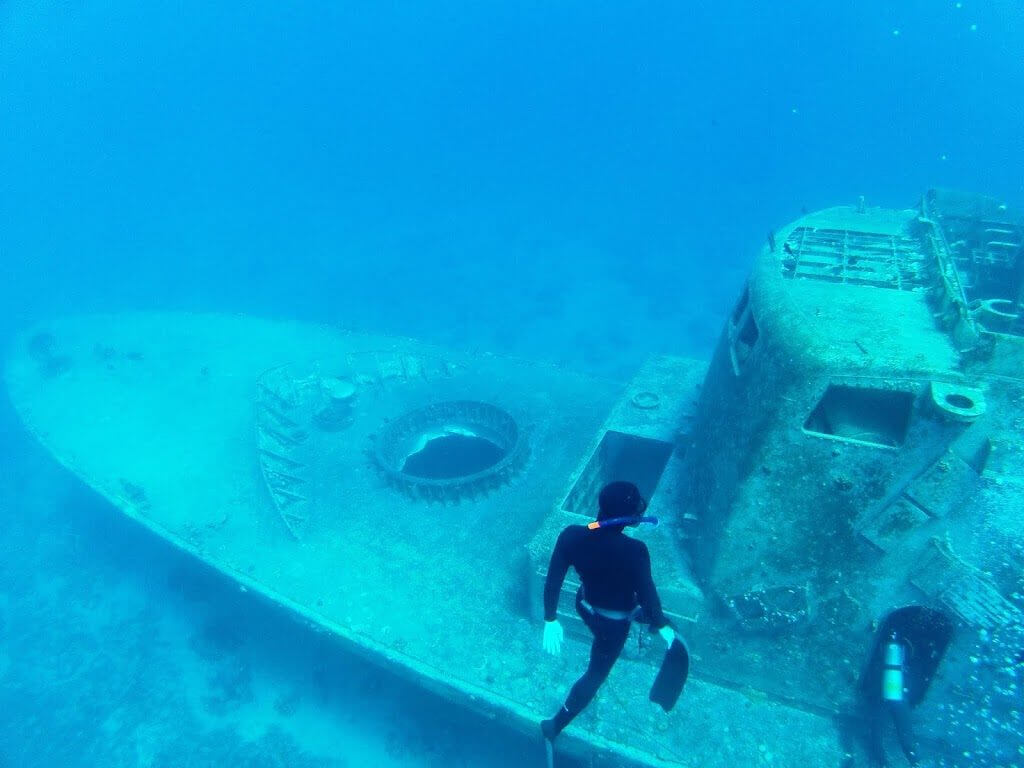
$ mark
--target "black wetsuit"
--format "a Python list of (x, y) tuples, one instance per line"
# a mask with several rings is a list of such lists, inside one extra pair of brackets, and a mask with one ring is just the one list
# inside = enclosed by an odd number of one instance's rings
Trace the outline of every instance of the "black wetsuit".
[[(559, 594), (569, 566), (574, 567), (583, 583), (576, 597), (576, 610), (594, 635), (587, 670), (573, 686), (564, 706), (551, 722), (550, 730), (556, 735), (589, 703), (608, 675), (624, 646), (629, 632), (630, 620), (609, 618), (592, 609), (625, 612), (659, 630), (667, 624), (651, 574), (649, 552), (643, 542), (625, 535), (620, 527), (591, 530), (584, 526), (568, 526), (560, 535), (551, 557), (544, 590), (545, 621), (555, 620)], [(641, 614), (633, 614), (638, 606)]]

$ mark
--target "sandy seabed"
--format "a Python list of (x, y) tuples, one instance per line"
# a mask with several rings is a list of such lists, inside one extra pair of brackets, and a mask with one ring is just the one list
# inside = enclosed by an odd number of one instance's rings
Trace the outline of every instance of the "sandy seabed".
[(0, 485), (0, 677), (0, 766), (11, 768), (42, 766), (89, 766), (174, 768), (378, 766), (388, 768), (479, 766), (485, 768), (542, 764), (540, 745), (493, 722), (471, 715), (328, 645), (326, 641), (142, 531), (53, 462), (11, 424), (3, 448), (5, 470)]

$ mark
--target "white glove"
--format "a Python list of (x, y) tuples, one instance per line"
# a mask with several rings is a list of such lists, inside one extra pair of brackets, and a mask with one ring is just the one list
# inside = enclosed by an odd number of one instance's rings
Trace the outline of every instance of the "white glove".
[(559, 655), (561, 646), (564, 636), (564, 632), (563, 628), (557, 619), (550, 621), (546, 621), (544, 626), (543, 641), (543, 649), (548, 653), (555, 656)]
[(670, 648), (675, 638), (675, 632), (670, 626), (666, 625), (657, 630), (659, 634)]

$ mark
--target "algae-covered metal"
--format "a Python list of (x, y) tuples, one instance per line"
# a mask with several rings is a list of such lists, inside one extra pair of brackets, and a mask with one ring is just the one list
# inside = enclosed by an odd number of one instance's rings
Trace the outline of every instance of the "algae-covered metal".
[(812, 213), (778, 232), (758, 260), (724, 331), (706, 378), (689, 449), (687, 508), (699, 516), (699, 534), (685, 540), (695, 577), (719, 618), (699, 623), (694, 642), (719, 677), (799, 706), (843, 717), (858, 711), (857, 683), (878, 628), (895, 609), (918, 605), (948, 613), (958, 628), (914, 717), (925, 752), (950, 764), (1001, 765), (1017, 760), (1022, 726), (1017, 703), (1021, 672), (1024, 542), (1021, 489), (1024, 467), (1020, 429), (1024, 415), (1024, 371), (1018, 363), (1024, 344), (1024, 222), (992, 200), (932, 190), (916, 210), (894, 211), (855, 206)]
[(138, 314), (65, 318), (30, 330), (16, 341), (6, 369), (9, 394), (25, 425), (63, 463), (141, 524), (357, 651), (439, 693), (534, 735), (585, 665), (587, 634), (572, 616), (571, 579), (560, 609), (577, 641), (557, 660), (539, 652), (539, 596), (551, 547), (562, 526), (591, 519), (602, 483), (619, 478), (638, 483), (663, 525), (643, 531), (666, 612), (691, 644), (693, 680), (670, 715), (646, 701), (662, 648), (637, 634), (597, 699), (560, 738), (558, 747), (590, 755), (595, 764), (652, 766), (829, 765), (863, 761), (860, 693), (877, 633), (922, 609), (942, 613), (952, 628), (914, 716), (923, 751), (952, 764), (999, 765), (1019, 760), (1023, 536), (1020, 512), (1022, 484), (1024, 229), (1020, 219), (988, 199), (930, 191), (916, 210), (894, 211), (855, 206), (812, 213), (778, 232), (759, 255), (710, 361), (653, 357), (626, 384), (545, 365), (302, 324), (210, 315)]

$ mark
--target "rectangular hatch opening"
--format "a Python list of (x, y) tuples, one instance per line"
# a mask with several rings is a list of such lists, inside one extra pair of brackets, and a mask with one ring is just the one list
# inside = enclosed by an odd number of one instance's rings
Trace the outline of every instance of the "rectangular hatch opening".
[(855, 443), (890, 448), (896, 448), (903, 444), (907, 435), (914, 398), (913, 393), (903, 391), (865, 388), (831, 384), (804, 424), (803, 429), (809, 434)]
[(605, 434), (561, 507), (568, 512), (589, 516), (596, 515), (598, 508), (598, 496), (602, 487), (609, 482), (623, 480), (634, 483), (648, 501), (655, 491), (673, 450), (673, 444), (663, 441), (609, 430)]

